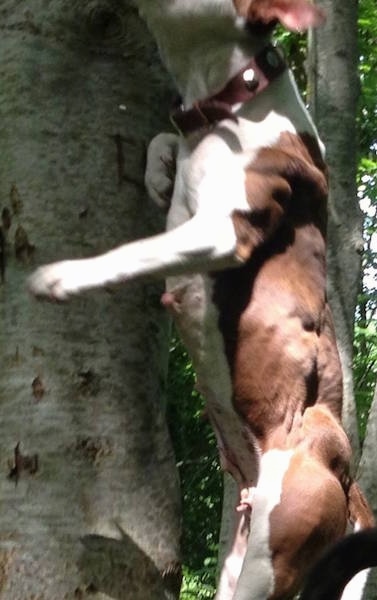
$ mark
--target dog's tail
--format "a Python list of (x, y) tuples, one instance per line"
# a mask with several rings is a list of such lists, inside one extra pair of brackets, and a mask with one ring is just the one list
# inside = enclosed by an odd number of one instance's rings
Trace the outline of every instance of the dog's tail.
[(373, 527), (375, 523), (374, 517), (371, 509), (362, 491), (356, 482), (352, 482), (348, 494), (349, 519), (355, 531), (359, 531)]
[[(343, 596), (342, 592), (349, 581), (362, 570), (377, 566), (377, 528), (369, 528), (347, 536), (330, 548), (313, 567), (309, 573), (299, 600), (336, 600), (348, 598), (355, 600), (360, 597), (354, 590), (347, 595), (347, 587)], [(361, 573), (364, 585), (366, 581), (367, 573)]]

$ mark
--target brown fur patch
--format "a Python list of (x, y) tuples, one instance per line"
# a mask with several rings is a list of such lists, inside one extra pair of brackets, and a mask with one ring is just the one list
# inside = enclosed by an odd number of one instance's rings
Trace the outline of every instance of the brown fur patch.
[(290, 430), (294, 414), (317, 401), (320, 384), (318, 366), (325, 372), (319, 350), (321, 345), (326, 346), (326, 359), (332, 366), (332, 374), (327, 376), (327, 392), (331, 391), (332, 408), (339, 411), (341, 402), (340, 368), (336, 348), (320, 343), (321, 333), (332, 329), (325, 293), (325, 246), (327, 179), (323, 163), (319, 159), (320, 153), (314, 139), (303, 138), (284, 132), (275, 147), (261, 149), (246, 171), (246, 190), (251, 209), (249, 213), (234, 211), (233, 220), (238, 238), (239, 255), (248, 259), (244, 267), (216, 274), (214, 300), (220, 311), (219, 324), (224, 337), (226, 352), (233, 378), (235, 407), (245, 418), (263, 446), (274, 430), (274, 445), (280, 436), (283, 441)]

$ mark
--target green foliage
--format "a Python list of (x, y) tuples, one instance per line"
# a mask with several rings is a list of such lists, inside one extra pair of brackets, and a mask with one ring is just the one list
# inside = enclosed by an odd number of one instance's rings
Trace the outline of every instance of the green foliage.
[(211, 573), (213, 573), (213, 569), (209, 568), (204, 564), (204, 568), (196, 571), (191, 571), (185, 567), (183, 571), (183, 582), (180, 596), (180, 600), (204, 600), (213, 598), (215, 591), (215, 587)]
[(359, 37), (360, 59), (359, 68), (361, 87), (359, 116), (358, 120), (360, 139), (360, 152), (362, 157), (369, 156), (374, 146), (374, 155), (376, 155), (376, 137), (377, 105), (376, 100), (377, 78), (377, 28), (376, 7), (375, 0), (361, 0), (359, 6)]
[(377, 374), (377, 179), (377, 103), (376, 99), (377, 79), (377, 24), (375, 0), (361, 0), (359, 6), (359, 37), (360, 57), (359, 68), (361, 88), (358, 120), (360, 157), (358, 179), (358, 194), (361, 208), (364, 215), (363, 235), (364, 239), (364, 248), (361, 280), (355, 322), (354, 351), (354, 372), (356, 403), (358, 412), (360, 433), (362, 441), (364, 437), (369, 408), (372, 401)]
[[(364, 439), (369, 409), (372, 401), (377, 375), (377, 282), (376, 278), (377, 272), (377, 161), (369, 157), (361, 159), (359, 167), (359, 180), (358, 193), (361, 207), (364, 214), (364, 225), (363, 229), (364, 247), (362, 266), (362, 275), (355, 321), (354, 342), (354, 374), (356, 405), (357, 405), (360, 436), (362, 441)], [(373, 148), (369, 151), (370, 157), (375, 152)]]
[(203, 400), (195, 389), (195, 377), (191, 363), (186, 352), (175, 335), (171, 342), (167, 396), (167, 408), (168, 422), (175, 450), (181, 483), (183, 510), (183, 537), (182, 542), (184, 573), (183, 599), (188, 600), (192, 597), (203, 598), (212, 597), (204, 594), (214, 586), (218, 545), (219, 529), (221, 521), (222, 478), (219, 466), (215, 437), (203, 409)]
[(354, 347), (355, 351), (354, 364), (355, 393), (358, 412), (358, 418), (360, 438), (364, 440), (369, 409), (372, 401), (376, 381), (377, 369), (377, 321), (374, 320), (365, 327), (361, 327), (356, 323), (355, 330)]
[(307, 84), (307, 74), (306, 70), (307, 52), (307, 38), (306, 34), (293, 34), (280, 26), (275, 30), (274, 37), (275, 40), (282, 48), (292, 71), (301, 94), (305, 97)]

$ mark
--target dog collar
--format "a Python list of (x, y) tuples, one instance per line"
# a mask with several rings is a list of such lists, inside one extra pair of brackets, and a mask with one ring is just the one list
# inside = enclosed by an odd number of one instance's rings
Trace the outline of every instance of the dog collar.
[(231, 119), (237, 122), (237, 117), (233, 111), (234, 106), (251, 100), (263, 91), (280, 75), (288, 68), (281, 50), (272, 44), (269, 44), (260, 52), (253, 57), (245, 67), (232, 78), (228, 82), (220, 91), (212, 96), (194, 103), (192, 108), (185, 110), (182, 105), (171, 113), (171, 121), (178, 131), (186, 136), (201, 129), (208, 128), (225, 119)]

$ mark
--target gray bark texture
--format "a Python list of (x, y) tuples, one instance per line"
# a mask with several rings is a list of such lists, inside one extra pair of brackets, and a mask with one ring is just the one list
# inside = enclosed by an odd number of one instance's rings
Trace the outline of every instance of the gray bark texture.
[(234, 540), (234, 515), (235, 509), (239, 502), (239, 487), (233, 478), (233, 477), (226, 473), (223, 474), (223, 500), (221, 520), (221, 525), (219, 539), (218, 559), (217, 570), (217, 579), (218, 581), (225, 562), (226, 558), (230, 551)]
[[(373, 400), (368, 419), (366, 434), (363, 446), (362, 454), (358, 471), (358, 479), (361, 486), (367, 496), (373, 510), (375, 517), (377, 517), (377, 464), (376, 460), (377, 442), (377, 386), (376, 386)], [(364, 595), (364, 600), (375, 600), (377, 597), (377, 569), (373, 569), (370, 573)]]
[(0, 401), (1, 423), (0, 448), (0, 599), (5, 600), (43, 600), (86, 599), (158, 600), (178, 597), (180, 516), (178, 480), (162, 407), (168, 339), (168, 323), (159, 301), (161, 286), (133, 284), (123, 289), (97, 292), (64, 305), (39, 304), (26, 294), (26, 276), (38, 264), (101, 252), (127, 240), (143, 237), (163, 228), (162, 217), (147, 198), (143, 186), (145, 150), (149, 139), (164, 126), (170, 94), (153, 42), (129, 1), (101, 0), (4, 0), (1, 4), (0, 68), (2, 79), (0, 94), (0, 186), (6, 261), (4, 280), (0, 287)]
[[(369, 417), (366, 437), (360, 461), (360, 446), (358, 437), (352, 375), (352, 348), (354, 315), (360, 278), (360, 256), (363, 248), (361, 212), (358, 205), (356, 191), (357, 137), (356, 125), (357, 103), (359, 94), (357, 32), (358, 0), (317, 0), (327, 13), (327, 21), (324, 27), (314, 32), (309, 60), (309, 78), (310, 102), (315, 120), (326, 146), (330, 176), (328, 273), (329, 277), (329, 296), (335, 322), (338, 344), (342, 362), (344, 382), (344, 400), (343, 421), (352, 443), (355, 455), (355, 471), (359, 461), (357, 476), (358, 480), (377, 517), (377, 473), (375, 456), (377, 448), (377, 397), (376, 394)], [(377, 596), (377, 576), (372, 570), (364, 595), (364, 600), (375, 600)]]
[(328, 291), (334, 318), (343, 370), (344, 386), (344, 398), (343, 421), (352, 443), (356, 458), (359, 452), (359, 445), (353, 389), (352, 366), (352, 347), (354, 318), (360, 274), (360, 255), (363, 248), (361, 212), (358, 205), (356, 191), (357, 146), (356, 139), (356, 115), (359, 92), (359, 82), (357, 76), (358, 53), (357, 42), (357, 21), (358, 9), (357, 0), (318, 0), (317, 4), (323, 7), (327, 16), (326, 24), (313, 33), (314, 43), (310, 47), (309, 68), (309, 99), (313, 116), (326, 147), (326, 153), (330, 176), (329, 218), (328, 225)]

